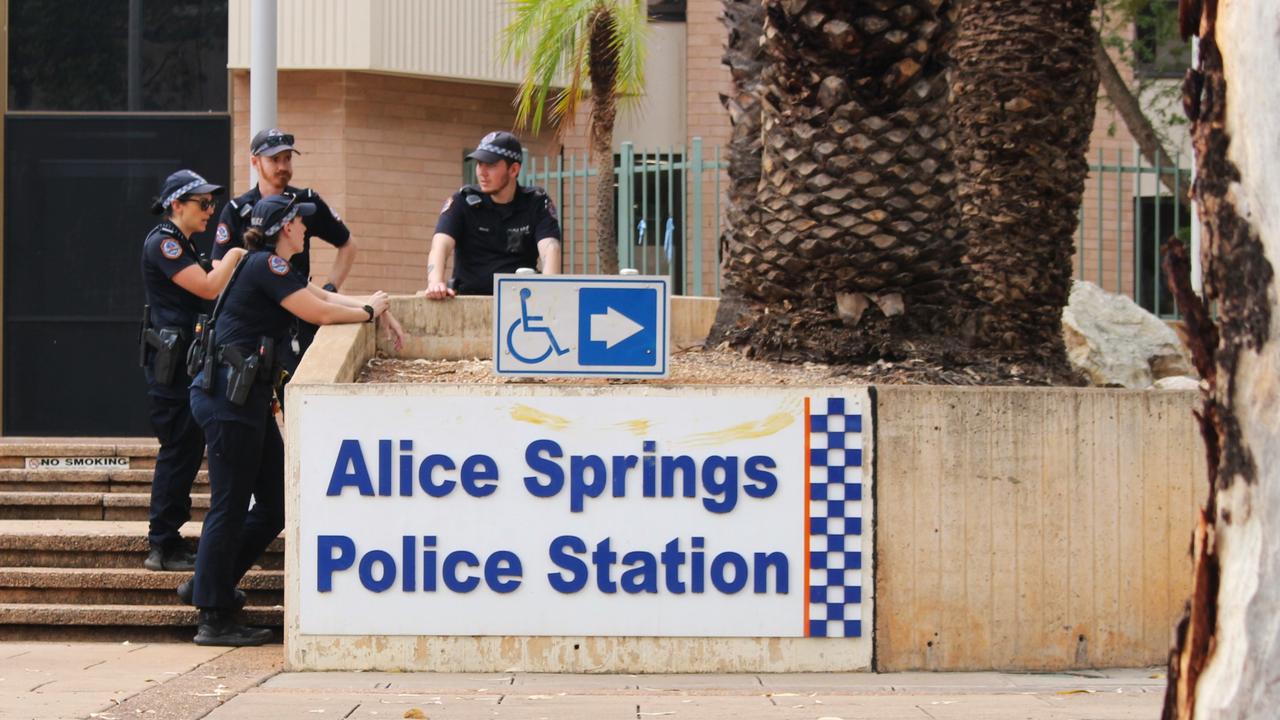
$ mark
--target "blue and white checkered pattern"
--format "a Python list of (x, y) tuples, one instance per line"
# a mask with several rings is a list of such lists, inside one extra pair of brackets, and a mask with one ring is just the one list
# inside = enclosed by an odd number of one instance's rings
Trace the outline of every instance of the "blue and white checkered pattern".
[(810, 411), (810, 449), (809, 626), (806, 633), (812, 637), (862, 637), (862, 501), (863, 497), (862, 416), (860, 404), (845, 398), (828, 398), (814, 401)]

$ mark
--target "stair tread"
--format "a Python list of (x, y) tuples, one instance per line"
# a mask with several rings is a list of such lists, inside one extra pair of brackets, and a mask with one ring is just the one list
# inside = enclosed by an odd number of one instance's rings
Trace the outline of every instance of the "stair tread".
[[(145, 551), (149, 524), (144, 520), (46, 520), (0, 519), (0, 548), (12, 548), (69, 550), (83, 548), (106, 550), (134, 550)], [(185, 524), (181, 530), (183, 537), (199, 538), (202, 523), (194, 521)], [(283, 537), (278, 537), (268, 551), (279, 551), (283, 549)]]
[[(33, 491), (0, 491), (0, 505), (101, 505), (124, 506), (150, 506), (150, 493), (130, 492), (115, 492)], [(190, 495), (194, 503), (203, 502), (199, 507), (208, 507), (209, 494), (194, 492)]]
[(59, 438), (7, 437), (0, 440), (0, 457), (74, 457), (99, 456), (154, 457), (158, 452), (158, 443), (154, 438), (134, 437), (104, 438)]
[[(0, 625), (82, 625), (105, 626), (138, 625), (195, 625), (199, 611), (189, 606), (175, 605), (95, 605), (17, 603), (0, 603)], [(281, 625), (283, 617), (283, 608), (279, 606), (246, 606), (241, 612), (242, 621), (250, 625)]]
[[(92, 482), (107, 483), (150, 484), (155, 468), (106, 469), (68, 469), (58, 468), (50, 469), (0, 468), (0, 487), (12, 483), (46, 483), (69, 482), (85, 483)], [(197, 472), (195, 483), (208, 483), (208, 471), (203, 469)]]
[[(119, 589), (172, 589), (191, 576), (191, 572), (156, 572), (138, 568), (76, 568), (54, 567), (0, 567), (0, 587), (21, 587), (66, 588), (89, 587)], [(284, 572), (279, 570), (251, 570), (241, 582), (241, 589), (268, 590), (279, 590), (283, 588)]]

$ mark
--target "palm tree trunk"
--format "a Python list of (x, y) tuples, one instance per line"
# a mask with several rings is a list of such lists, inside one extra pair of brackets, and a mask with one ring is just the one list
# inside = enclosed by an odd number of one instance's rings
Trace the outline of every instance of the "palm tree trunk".
[(926, 336), (936, 336), (954, 321), (952, 290), (960, 267), (951, 214), (953, 175), (949, 160), (945, 67), (941, 53), (947, 18), (942, 0), (852, 3), (841, 0), (764, 0), (763, 67), (755, 92), (761, 109), (759, 175), (753, 190), (748, 185), (757, 168), (736, 161), (730, 168), (733, 186), (724, 265), (725, 283), (741, 302), (718, 318), (716, 331), (729, 342), (770, 358), (835, 362), (914, 356)]
[(1094, 122), (1098, 76), (1094, 61), (1093, 0), (962, 0), (957, 6), (952, 57), (950, 115), (953, 135), (958, 217), (964, 242), (969, 291), (974, 301), (975, 338), (980, 346), (1040, 360), (1050, 367), (1067, 367), (1059, 317), (1070, 293), (1073, 239), (1088, 166), (1085, 156)]
[[(619, 267), (616, 219), (613, 147), (613, 133), (616, 115), (615, 91), (617, 80), (617, 58), (611, 42), (613, 35), (613, 19), (606, 6), (600, 6), (588, 17), (591, 94), (592, 109), (589, 132), (591, 149), (597, 174), (595, 193), (596, 238), (599, 273), (616, 276)], [(616, 196), (616, 203), (631, 202), (630, 198)]]

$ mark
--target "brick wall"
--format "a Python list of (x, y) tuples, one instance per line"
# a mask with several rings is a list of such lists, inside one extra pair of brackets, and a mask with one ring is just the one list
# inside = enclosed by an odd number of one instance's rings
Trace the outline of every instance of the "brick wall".
[[(727, 30), (721, 20), (723, 6), (721, 0), (689, 0), (687, 4), (687, 60), (686, 89), (687, 125), (690, 144), (694, 137), (702, 137), (705, 160), (713, 159), (715, 147), (720, 147), (724, 158), (731, 132), (728, 114), (720, 102), (720, 95), (732, 93), (732, 83), (728, 69), (721, 61), (727, 37)], [(721, 170), (718, 196), (713, 174), (705, 173), (703, 181), (703, 238), (701, 251), (702, 277), (701, 295), (715, 295), (719, 271), (716, 202), (719, 196), (721, 227), (728, 186), (727, 173)], [(691, 267), (686, 273), (686, 294), (699, 294)], [(690, 258), (695, 251), (691, 228), (688, 239)], [(691, 192), (685, 200), (692, 209), (693, 200)]]
[[(279, 75), (278, 126), (295, 134), (302, 154), (294, 160), (295, 184), (319, 191), (348, 224), (360, 251), (343, 291), (359, 294), (380, 288), (394, 294), (409, 294), (425, 288), (427, 254), (437, 215), (445, 199), (461, 185), (463, 155), (489, 130), (512, 128), (511, 88), (355, 72), (285, 71)], [(248, 187), (248, 73), (237, 72), (234, 78), (237, 193)], [(315, 277), (320, 280), (332, 262), (334, 251), (322, 242), (313, 249)], [(558, 144), (523, 134), (531, 153), (557, 153)]]

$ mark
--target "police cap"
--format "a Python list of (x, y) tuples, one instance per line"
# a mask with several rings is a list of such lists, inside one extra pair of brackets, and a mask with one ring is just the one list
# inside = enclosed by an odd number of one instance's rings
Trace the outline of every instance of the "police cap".
[(251, 154), (257, 156), (273, 156), (285, 151), (291, 151), (301, 154), (294, 146), (294, 135), (286, 133), (277, 128), (268, 128), (257, 133), (251, 141), (250, 146)]
[(474, 151), (467, 155), (467, 158), (489, 163), (505, 160), (509, 162), (523, 162), (523, 152), (521, 143), (513, 134), (503, 131), (494, 131), (484, 136)]
[(223, 187), (209, 182), (197, 173), (188, 169), (182, 169), (168, 176), (163, 183), (157, 197), (153, 202), (151, 210), (155, 214), (160, 214), (176, 200), (188, 195), (207, 193), (220, 196), (224, 191)]
[(315, 211), (316, 207), (314, 203), (298, 202), (296, 197), (288, 195), (274, 195), (262, 199), (253, 205), (250, 221), (251, 227), (260, 229), (265, 237), (269, 237), (279, 233), (284, 226), (296, 216), (311, 216)]

